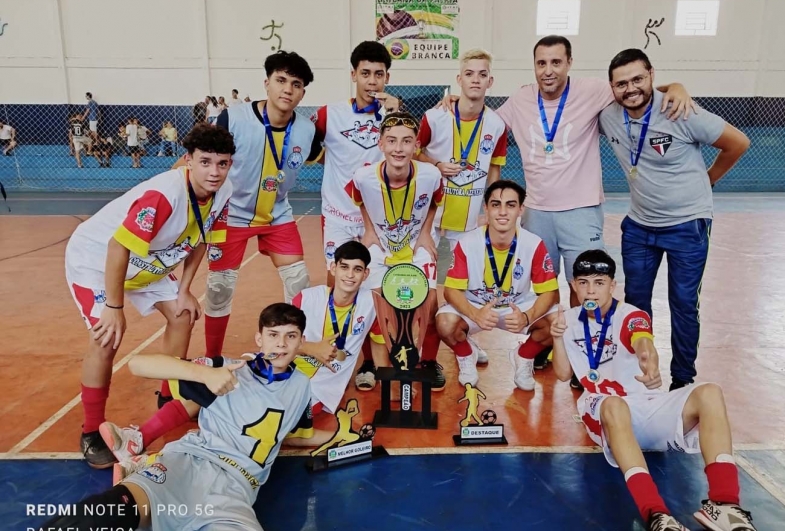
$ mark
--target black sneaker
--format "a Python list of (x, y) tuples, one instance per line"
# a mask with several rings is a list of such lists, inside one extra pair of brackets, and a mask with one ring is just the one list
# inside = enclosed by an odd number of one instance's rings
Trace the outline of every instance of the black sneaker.
[(100, 435), (98, 431), (87, 433), (82, 433), (80, 440), (80, 448), (87, 463), (91, 467), (95, 469), (103, 469), (112, 467), (117, 460)]
[(373, 360), (364, 360), (355, 377), (355, 385), (358, 390), (366, 392), (373, 390), (376, 386), (376, 368)]
[(548, 346), (535, 356), (534, 361), (533, 368), (536, 370), (542, 370), (546, 368), (548, 363), (548, 357), (552, 351), (552, 346)]
[(446, 384), (446, 380), (444, 376), (442, 371), (443, 367), (434, 360), (427, 361), (420, 361), (420, 367), (424, 369), (433, 369), (435, 372), (435, 377), (433, 381), (431, 387), (432, 391), (443, 391)]
[(580, 392), (584, 391), (584, 387), (581, 383), (580, 381), (574, 373), (570, 381), (570, 387), (575, 390), (582, 391)]
[(691, 384), (693, 382), (689, 382), (685, 381), (675, 378), (673, 378), (670, 386), (669, 391), (673, 391), (684, 387)]
[(673, 516), (662, 513), (654, 513), (649, 520), (647, 530), (650, 531), (688, 531), (687, 528), (677, 521)]
[(156, 391), (156, 395), (158, 395), (157, 402), (157, 406), (159, 410), (167, 403), (172, 401), (174, 397), (170, 396), (166, 396), (162, 395), (161, 391)]

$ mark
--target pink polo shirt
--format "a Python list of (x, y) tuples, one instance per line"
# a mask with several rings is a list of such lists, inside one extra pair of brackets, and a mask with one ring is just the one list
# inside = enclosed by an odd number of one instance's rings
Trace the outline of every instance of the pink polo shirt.
[[(599, 112), (615, 100), (608, 81), (597, 78), (571, 78), (569, 93), (554, 140), (554, 153), (548, 154), (544, 153), (545, 139), (538, 106), (538, 84), (525, 85), (516, 92), (496, 111), (514, 135), (523, 162), (527, 196), (525, 206), (546, 211), (561, 211), (601, 204), (604, 200), (599, 143)], [(558, 100), (543, 100), (549, 127), (551, 128), (559, 104)]]

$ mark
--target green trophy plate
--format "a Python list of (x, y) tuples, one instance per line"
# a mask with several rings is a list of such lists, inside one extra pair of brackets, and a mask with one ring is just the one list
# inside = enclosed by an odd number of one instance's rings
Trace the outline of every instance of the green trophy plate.
[(391, 267), (383, 277), (381, 288), (385, 300), (394, 308), (400, 310), (414, 310), (424, 303), (428, 295), (429, 289), (428, 280), (424, 272), (414, 264), (400, 264)]

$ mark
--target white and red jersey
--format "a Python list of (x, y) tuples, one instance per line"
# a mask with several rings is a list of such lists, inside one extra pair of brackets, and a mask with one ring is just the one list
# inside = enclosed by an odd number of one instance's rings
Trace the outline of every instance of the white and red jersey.
[(515, 254), (505, 275), (504, 267), (510, 249), (498, 249), (492, 247), (498, 275), (504, 275), (501, 281), (501, 287), (496, 285), (486, 247), (485, 236), (487, 226), (481, 226), (463, 235), (454, 249), (452, 263), (447, 273), (444, 287), (463, 290), (468, 301), (478, 306), (485, 305), (496, 297), (497, 301), (495, 307), (506, 307), (512, 302), (524, 309), (541, 293), (558, 290), (558, 285), (551, 259), (543, 242), (539, 237), (522, 228), (517, 228), (517, 238)]
[[(343, 361), (333, 360), (332, 367), (336, 372), (331, 372), (310, 356), (298, 356), (295, 360), (295, 365), (311, 379), (311, 391), (314, 398), (313, 403), (321, 402), (328, 411), (334, 412), (339, 404), (359, 358), (362, 357), (361, 348), (367, 334), (375, 328), (374, 333), (378, 335), (380, 331), (375, 323), (376, 315), (372, 292), (362, 288), (358, 293), (355, 306), (334, 307), (338, 329), (338, 333), (342, 333), (347, 317), (350, 321), (344, 349), (346, 357)], [(305, 340), (309, 342), (318, 342), (335, 334), (328, 304), (331, 289), (325, 286), (315, 286), (302, 291), (293, 299), (292, 304), (303, 310), (306, 316)]]
[(358, 207), (343, 191), (356, 170), (364, 165), (380, 162), (384, 157), (378, 145), (380, 121), (373, 112), (363, 113), (354, 112), (351, 99), (343, 102), (324, 106), (318, 109), (311, 118), (316, 128), (316, 137), (321, 140), (324, 148), (324, 173), (321, 191), (322, 199), (322, 214), (326, 221), (349, 225), (363, 226), (363, 221)]
[[(90, 286), (103, 282), (108, 244), (112, 238), (131, 251), (125, 282), (125, 290), (137, 289), (156, 282), (176, 269), (202, 240), (188, 193), (188, 170), (184, 167), (165, 172), (141, 183), (105, 206), (96, 214), (78, 226), (71, 237), (66, 252), (72, 280), (79, 285)], [(223, 243), (226, 238), (228, 200), (232, 193), (232, 184), (227, 180), (212, 199), (198, 205), (208, 243)]]
[(362, 167), (356, 171), (352, 180), (346, 185), (345, 192), (358, 206), (364, 204), (386, 256), (384, 264), (390, 266), (402, 263), (413, 263), (414, 249), (430, 207), (431, 203), (440, 204), (443, 199), (443, 190), (440, 172), (433, 165), (412, 161), (412, 177), (407, 191), (407, 184), (393, 189), (388, 192), (383, 175), (384, 162)]
[[(650, 317), (647, 313), (629, 304), (619, 302), (607, 332), (599, 367), (600, 381), (595, 383), (588, 380), (587, 374), (590, 369), (583, 322), (579, 319), (581, 307), (570, 308), (564, 312), (567, 325), (567, 329), (564, 335), (564, 343), (572, 369), (585, 388), (585, 392), (590, 393), (623, 396), (652, 394), (643, 384), (634, 378), (642, 375), (637, 356), (633, 349), (633, 343), (638, 339), (644, 337), (653, 339)], [(590, 317), (588, 320), (593, 351), (595, 355), (601, 333), (602, 325)], [(584, 401), (579, 400), (579, 405)]]
[[(466, 168), (458, 175), (444, 179), (445, 202), (437, 211), (434, 226), (445, 230), (468, 231), (477, 227), (478, 219), (483, 207), (483, 197), (491, 164), (501, 166), (506, 164), (507, 142), (507, 132), (505, 124), (495, 112), (486, 107), (476, 135), (468, 154)], [(425, 112), (417, 138), (425, 155), (437, 161), (460, 163), (461, 159), (461, 147), (468, 146), (478, 119), (462, 120), (460, 134), (456, 124), (454, 111), (447, 113), (439, 109), (431, 109)]]

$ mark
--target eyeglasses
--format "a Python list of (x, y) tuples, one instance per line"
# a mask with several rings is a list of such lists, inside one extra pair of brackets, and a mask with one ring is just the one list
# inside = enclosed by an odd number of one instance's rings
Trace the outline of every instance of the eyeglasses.
[(613, 84), (614, 90), (621, 92), (627, 89), (627, 88), (631, 83), (634, 87), (638, 88), (642, 87), (645, 81), (649, 77), (647, 73), (646, 75), (637, 76), (628, 81), (621, 81)]
[(417, 131), (419, 127), (418, 123), (414, 120), (410, 118), (391, 116), (393, 117), (385, 118), (382, 122), (380, 128), (381, 129), (389, 128), (397, 126), (402, 125), (415, 131)]
[(603, 274), (609, 273), (611, 267), (608, 263), (602, 262), (596, 262), (582, 261), (576, 263), (576, 270), (583, 272), (595, 272)]

